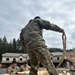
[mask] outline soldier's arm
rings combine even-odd
[[[10,68],[12,67],[8,67],[7,69],[7,73],[12,73],[14,71]]]
[[[52,23],[51,26],[52,30],[55,31],[62,33],[65,35],[64,29],[61,28],[55,24]]]
[[[42,28],[46,29],[47,30],[51,30],[63,33],[64,34],[65,34],[64,29],[63,29],[59,27],[55,24],[52,23],[52,25],[49,21],[41,20],[40,22],[42,26]]]
[[[28,64],[28,68],[30,71],[31,68]]]
[[[22,71],[22,67],[21,65],[19,70]]]

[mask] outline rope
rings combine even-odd
[[[57,66],[56,68],[59,68],[63,62],[66,55],[66,35],[62,35],[62,39],[63,45],[63,54],[61,58],[60,62]]]

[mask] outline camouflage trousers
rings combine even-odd
[[[26,46],[27,47],[30,60],[31,66],[30,75],[37,75],[38,68],[38,64],[39,62],[44,66],[42,67],[46,68],[50,75],[58,75],[58,74],[52,62],[51,61],[50,53],[46,45],[45,44],[44,40],[41,40],[37,41],[33,41],[29,42]]]

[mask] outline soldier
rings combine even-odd
[[[11,74],[12,73],[17,73],[19,71],[19,67],[17,66],[17,62],[16,61],[12,61],[12,63],[7,69],[7,73]]]
[[[28,71],[32,68],[27,64],[26,60],[22,66],[20,66],[20,71]]]
[[[23,28],[20,34],[20,39],[22,43],[26,48],[28,51],[29,56],[31,64],[31,66],[30,75],[37,75],[38,68],[38,64],[39,62],[46,68],[50,75],[58,75],[58,73],[55,68],[52,62],[51,63],[51,59],[49,51],[46,45],[45,46],[45,42],[43,38],[42,33],[43,29],[56,31],[57,32],[63,33],[65,36],[65,33],[63,29],[52,23],[51,23],[48,21],[42,19],[38,16],[34,17],[36,18],[30,20],[28,24]]]

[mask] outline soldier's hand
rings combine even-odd
[[[63,35],[65,35],[65,31],[64,30]]]
[[[65,35],[65,31],[63,31],[63,35]]]
[[[65,32],[63,28],[62,30],[62,34],[65,35]]]

